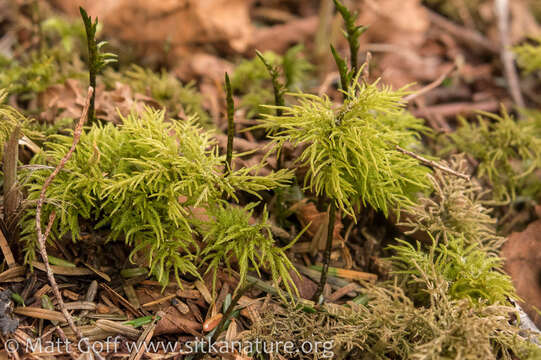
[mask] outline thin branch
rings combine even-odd
[[[436,80],[422,88],[418,91],[409,95],[404,98],[405,101],[408,102],[418,97],[427,93],[440,85],[456,68],[456,64],[455,63],[452,67],[439,76]]]
[[[412,157],[429,166],[435,168],[466,180],[470,180],[470,176],[456,171],[446,166],[431,160],[425,158],[419,155],[407,150],[400,147],[400,146],[396,145],[396,149],[401,152]]]
[[[514,62],[513,55],[511,48],[511,42],[509,34],[509,5],[508,0],[495,0],[496,15],[498,19],[498,27],[500,35],[500,53],[504,68],[504,72],[508,83],[511,96],[518,107],[525,108],[525,103],[520,88],[519,79]]]
[[[70,327],[79,339],[85,339],[85,344],[89,349],[89,343],[83,336],[80,330],[76,327],[72,318],[66,308],[57,284],[52,270],[48,260],[48,256],[46,248],[46,241],[51,229],[56,213],[52,212],[49,218],[49,222],[46,229],[45,233],[42,233],[41,224],[41,214],[43,205],[45,201],[46,193],[47,189],[55,178],[71,157],[80,139],[84,124],[87,119],[91,99],[94,89],[89,86],[84,108],[73,135],[73,142],[71,147],[44,183],[36,207],[36,227],[38,239],[39,250],[45,266],[48,279],[52,289],[58,302],[59,307]]]

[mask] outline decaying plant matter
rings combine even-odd
[[[401,288],[391,285],[387,286],[367,287],[364,292],[369,301],[365,304],[357,304],[353,303],[343,306],[328,304],[315,314],[304,312],[300,309],[289,309],[281,314],[269,314],[260,322],[255,324],[251,332],[246,335],[246,339],[260,339],[264,342],[272,343],[283,342],[293,339],[298,352],[294,353],[278,352],[284,357],[296,359],[353,358],[362,359],[513,359],[515,355],[523,359],[534,359],[541,353],[537,347],[522,337],[518,328],[506,320],[513,316],[514,308],[498,304],[473,308],[467,299],[458,300],[450,299],[447,295],[448,282],[441,278],[426,280],[429,305],[425,307],[417,307]],[[319,345],[318,351],[304,347],[305,351],[300,350],[304,341]]]

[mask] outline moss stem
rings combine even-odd
[[[228,176],[230,174],[232,165],[233,145],[234,138],[235,134],[234,113],[234,104],[232,94],[231,86],[229,77],[227,73],[225,73],[225,84],[226,96],[227,110],[228,128],[227,135],[228,137],[225,164],[225,176]]]
[[[312,299],[314,301],[317,303],[322,303],[323,301],[322,294],[327,280],[327,276],[329,268],[332,246],[334,234],[335,218],[336,206],[332,200],[329,207],[329,216],[327,232],[327,239],[325,251],[323,257],[323,265],[321,273],[320,281],[317,289]]]

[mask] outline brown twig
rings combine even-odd
[[[54,330],[58,335],[61,340],[65,343],[69,343],[67,338],[64,332],[60,326],[56,326],[50,330]],[[78,358],[73,353],[69,352],[68,354],[72,360],[77,360]],[[43,335],[42,338],[43,340]]]
[[[440,170],[464,179],[470,180],[470,176],[456,171],[446,166],[431,160],[425,158],[419,155],[407,150],[400,147],[400,146],[396,145],[396,149],[401,152],[412,157],[429,166]]]
[[[407,103],[408,102],[418,97],[427,93],[433,89],[439,86],[456,68],[456,64],[454,64],[454,65],[438,77],[436,80],[420,89],[420,90],[405,97],[404,99]]]
[[[441,104],[411,110],[412,114],[417,117],[426,117],[432,115],[437,115],[446,117],[450,117],[458,115],[462,115],[474,113],[478,111],[496,111],[501,107],[501,103],[508,105],[508,101],[486,100],[488,101],[470,102],[461,102]]]
[[[523,108],[525,105],[520,88],[519,81],[511,50],[511,42],[509,34],[509,5],[508,0],[495,0],[496,15],[498,20],[498,27],[500,38],[500,53],[504,68],[505,77],[508,83],[511,96],[517,106]]]
[[[93,88],[89,87],[83,111],[75,129],[73,136],[73,142],[71,147],[61,160],[54,170],[44,183],[36,207],[36,227],[38,240],[39,250],[45,266],[48,279],[59,305],[61,311],[70,327],[76,335],[78,339],[84,340],[87,349],[90,349],[89,344],[87,339],[83,337],[82,333],[76,326],[71,316],[66,308],[52,270],[48,260],[48,256],[46,248],[46,240],[51,230],[55,215],[55,211],[51,213],[45,233],[42,233],[41,224],[41,214],[46,195],[46,191],[54,179],[62,169],[73,154],[81,136],[84,124],[87,119],[88,111],[90,104],[90,99],[93,93]]]

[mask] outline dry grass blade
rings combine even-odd
[[[100,287],[102,287],[112,298],[122,305],[135,316],[138,317],[144,316],[144,314],[136,308],[127,300],[106,284],[100,283]]]
[[[44,309],[40,308],[30,307],[17,307],[12,311],[16,314],[33,318],[49,320],[51,321],[66,322],[66,319],[62,313],[57,311]]]
[[[200,280],[196,280],[194,284],[201,294],[206,302],[210,305],[213,301],[211,294],[204,282]]]
[[[13,279],[17,277],[23,276],[25,273],[25,267],[23,266],[17,266],[12,268],[11,268],[1,273],[0,274],[0,283],[3,282],[8,282]],[[0,230],[0,243],[3,236],[3,235]]]
[[[71,310],[91,310],[91,311],[96,309],[96,304],[92,302],[84,301],[74,301],[76,302],[65,303],[65,305],[66,309]]]
[[[16,265],[14,258],[6,238],[5,237],[2,231],[0,229],[0,248],[2,252],[3,253],[7,263],[10,268],[14,268]]]
[[[105,331],[108,332],[120,334],[127,336],[127,337],[136,339],[140,336],[141,332],[133,327],[116,322],[108,320],[96,320],[96,326]]]
[[[110,276],[103,272],[97,269],[86,263],[83,264],[90,270],[103,279],[108,282],[112,281],[111,280]]]
[[[54,265],[47,266],[51,269],[52,273],[56,275],[71,276],[88,276],[96,274],[89,269],[82,268],[76,267],[70,267]],[[47,272],[47,267],[44,263],[33,261],[32,266],[42,271]]]
[[[161,304],[170,300],[176,297],[175,293],[171,295],[168,295],[166,296],[153,301],[151,301],[142,305],[142,307],[150,307],[152,306]]]

